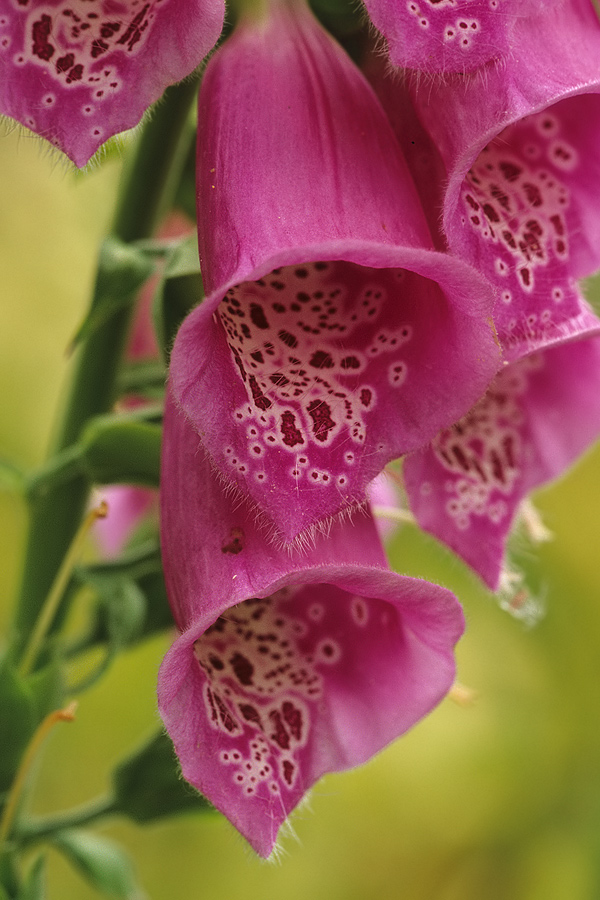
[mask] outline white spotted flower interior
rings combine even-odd
[[[200,256],[207,298],[183,323],[171,357],[173,391],[224,480],[248,497],[286,540],[363,499],[366,486],[389,461],[431,439],[438,429],[461,416],[483,391],[498,366],[498,351],[490,324],[491,300],[489,284],[459,260],[435,251],[414,187],[384,112],[360,72],[318,24],[303,3],[274,3],[259,23],[244,22],[211,59],[202,85],[199,105],[198,198]]]
[[[404,479],[411,507],[420,525],[441,539],[474,568],[492,590],[498,590],[504,559],[506,541],[519,505],[531,490],[563,473],[590,444],[600,436],[600,336],[561,344],[533,354],[509,365],[499,374],[484,397],[467,415],[451,428],[442,431],[429,447],[410,456],[404,461]]]
[[[63,150],[78,166],[83,166],[103,142],[116,133],[135,126],[148,106],[159,98],[166,87],[191,73],[216,42],[223,24],[224,4],[219,0],[0,0],[0,113],[10,116]]]
[[[184,777],[225,814],[262,857],[270,855],[281,824],[320,776],[361,764],[428,713],[447,692],[454,678],[453,648],[463,629],[463,617],[457,599],[446,589],[388,571],[373,520],[364,510],[353,523],[335,524],[328,539],[319,538],[308,553],[276,551],[258,528],[250,506],[228,496],[214,474],[194,431],[169,399],[165,419],[161,489],[161,538],[168,595],[181,633],[165,657],[159,676],[159,709],[180,760]]]

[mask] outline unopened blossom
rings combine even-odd
[[[320,537],[303,552],[275,549],[258,527],[252,508],[230,496],[213,471],[196,433],[170,400],[165,419],[161,489],[161,535],[167,592],[181,634],[166,655],[159,674],[159,710],[179,757],[184,777],[224,813],[262,857],[271,854],[281,824],[318,778],[328,772],[344,770],[364,762],[428,713],[448,691],[454,678],[453,648],[463,629],[462,611],[454,596],[444,588],[389,572],[372,518],[364,510],[351,521],[334,525],[328,538]]]
[[[412,68],[429,73],[469,72],[489,62],[499,63],[504,67],[515,64],[515,56],[512,43],[515,29],[519,20],[525,17],[540,18],[557,0],[401,0],[365,0],[365,5],[373,22],[385,37],[390,59],[397,66]]]
[[[10,116],[66,153],[78,167],[85,165],[101,144],[113,135],[137,125],[146,109],[161,96],[166,87],[190,74],[215,44],[222,29],[224,13],[224,0],[98,0],[92,4],[87,0],[0,0],[0,114]]]
[[[463,414],[481,394],[498,366],[499,357],[490,319],[492,298],[488,283],[462,261],[434,251],[420,203],[388,121],[365,78],[301,2],[273,3],[254,20],[246,19],[210,60],[201,88],[199,105],[198,206],[200,256],[207,297],[183,323],[171,356],[171,376],[175,399],[195,428],[221,476],[249,500],[286,540],[363,499],[366,487],[388,461],[421,445]]]

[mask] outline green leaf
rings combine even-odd
[[[112,841],[85,830],[65,830],[52,836],[52,842],[93,887],[112,896],[126,900],[138,900],[143,896],[136,882],[131,862],[121,848]]]
[[[116,768],[113,774],[113,785],[117,808],[120,812],[139,824],[176,814],[186,812],[204,812],[212,809],[209,803],[182,779],[171,741],[165,733],[161,731]]]
[[[0,793],[7,791],[11,784],[25,748],[37,724],[36,704],[29,686],[8,661],[5,657],[0,663]]]
[[[18,900],[44,900],[45,894],[45,856],[39,856],[34,862],[18,895]]]
[[[176,245],[167,260],[153,300],[153,316],[155,329],[159,343],[162,348],[164,359],[168,360],[171,347],[180,324],[191,309],[203,299],[204,293],[200,270],[196,235],[191,235]]]
[[[123,242],[112,236],[105,240],[101,248],[96,283],[90,311],[79,328],[72,342],[72,348],[76,347],[82,340],[86,339],[108,321],[116,311],[133,303],[141,287],[155,269],[151,257],[138,247]]]
[[[130,483],[158,488],[160,475],[160,454],[162,430],[160,426],[141,421],[135,421],[133,417],[115,416],[108,415],[94,418],[85,429],[81,439],[82,461],[91,480],[97,484]]]

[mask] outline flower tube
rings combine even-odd
[[[327,772],[344,770],[364,762],[428,713],[448,691],[454,679],[453,647],[463,630],[462,609],[448,590],[388,571],[372,517],[364,510],[352,521],[334,524],[328,538],[320,537],[305,551],[276,551],[258,527],[252,508],[232,497],[216,477],[195,431],[169,399],[166,410],[161,487],[161,533],[167,590],[180,634],[166,655],[159,674],[159,709],[180,760],[184,777],[224,813],[261,856],[271,854],[281,824],[317,779]]]
[[[130,0],[124,2],[105,0],[93,4],[78,0],[0,0],[0,113],[12,117],[66,153],[78,167],[84,166],[102,143],[115,134],[137,125],[147,107],[159,98],[167,86],[189,75],[216,43],[223,25],[224,3],[220,0]]]
[[[492,300],[488,283],[460,261],[434,251],[420,204],[391,127],[367,82],[337,44],[323,31],[303,2],[272,3],[257,20],[245,20],[211,60],[202,85],[199,104],[198,193],[200,257],[207,298],[185,319],[170,359],[174,398],[194,426],[220,475],[250,501],[285,541],[364,499],[366,486],[390,460],[427,442],[442,425],[456,420],[481,395],[498,366],[499,355],[489,318]]]

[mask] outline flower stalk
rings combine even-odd
[[[146,124],[136,152],[122,186],[112,233],[124,242],[151,237],[161,217],[171,204],[194,133],[187,126],[197,87],[197,80],[189,80],[168,90],[163,101]],[[68,481],[53,485],[45,492],[38,492],[30,504],[30,525],[20,600],[16,610],[15,629],[21,640],[33,627],[83,515],[90,487],[86,476],[75,471]],[[63,419],[51,456],[74,446],[87,420],[94,416],[108,411],[114,401],[121,359],[131,319],[130,308],[119,308],[82,345]]]

